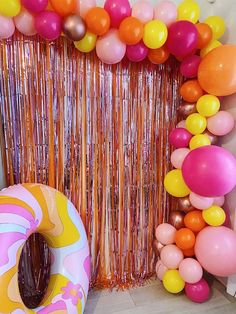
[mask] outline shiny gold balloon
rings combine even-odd
[[[183,212],[187,213],[193,210],[195,210],[195,209],[192,205],[190,201],[188,195],[187,197],[181,198],[178,199],[178,210],[182,211]]]
[[[195,113],[197,112],[196,105],[197,104],[186,103],[188,102],[184,102],[178,107],[177,112],[179,117],[183,119],[186,119],[190,114]]]
[[[185,227],[184,221],[185,213],[181,211],[172,211],[171,213],[170,211],[169,222],[172,226],[173,226],[178,230]]]
[[[164,245],[160,243],[156,238],[153,242],[153,249],[156,256],[159,256],[161,251],[164,246]]]
[[[209,138],[211,142],[211,145],[217,145],[218,144],[218,140],[219,140],[218,136],[217,136],[213,134],[207,130],[207,131],[204,132],[204,134],[208,135]]]
[[[66,36],[67,37],[72,40],[74,41],[78,41],[82,39],[85,36],[86,32],[86,25],[82,18],[79,16],[74,14],[66,17],[63,21],[63,31]]]

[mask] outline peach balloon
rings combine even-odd
[[[174,243],[175,236],[176,230],[172,225],[167,223],[162,223],[164,224],[160,224],[156,229],[155,236],[156,234],[156,239],[161,243],[165,245],[166,245]]]
[[[161,260],[159,260],[156,265],[156,272],[158,279],[162,281],[165,274],[168,269],[163,263]]]
[[[219,111],[219,112],[215,114],[215,115],[208,118],[207,123],[207,129],[213,134],[217,136],[223,136],[231,132],[234,127],[235,123],[234,118],[229,112],[225,111]]]
[[[193,206],[198,209],[203,210],[208,208],[213,205],[214,199],[215,198],[210,198],[201,196],[196,194],[193,192],[191,192],[189,196],[190,201]]]
[[[135,3],[132,8],[132,16],[135,17],[141,21],[139,22],[146,23],[153,19],[154,11],[153,6],[147,1],[139,1]]]
[[[37,34],[37,32],[35,28],[35,19],[33,15],[25,9],[22,8],[22,9],[19,15],[18,15],[14,18],[16,29],[17,27],[18,31],[27,36],[32,36],[36,34]]]
[[[181,169],[182,167],[182,163],[183,165],[184,160],[190,151],[188,148],[180,148],[175,150],[174,150],[171,155],[171,162],[174,167],[178,169]]]
[[[85,17],[88,11],[92,8],[96,7],[96,0],[77,0],[77,2],[76,13],[82,17],[82,18],[86,18]]]
[[[15,30],[15,25],[13,19],[10,17],[0,15],[0,26],[1,24],[0,31],[0,39],[6,39],[10,37],[14,34]]]
[[[175,245],[171,244],[164,247],[161,252],[161,260],[165,266],[169,269],[178,269],[180,264],[184,257],[183,252]]]

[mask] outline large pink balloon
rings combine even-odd
[[[179,266],[184,257],[183,252],[175,245],[171,244],[166,246],[161,250],[161,260],[165,266],[169,269],[177,269]]]
[[[190,283],[196,283],[202,279],[203,274],[203,270],[201,266],[198,261],[192,258],[186,258],[180,263],[179,267],[179,271],[180,275],[184,280],[185,282]]]
[[[217,227],[212,227],[210,226],[205,228],[197,235],[195,247],[195,253],[198,260],[204,269],[213,275],[218,276],[227,277],[231,275],[236,274],[236,233],[232,230],[228,228],[223,226]]]
[[[225,111],[219,111],[219,112],[207,119],[207,129],[213,134],[219,136],[223,136],[231,132],[234,127],[235,123],[234,118],[229,112]]]
[[[35,17],[29,12],[25,9],[22,9],[19,15],[17,15],[14,19],[16,27],[21,33],[27,36],[32,36],[36,34],[37,32],[35,28]]]
[[[191,191],[201,196],[209,197],[213,197],[222,196],[228,193],[235,187],[236,183],[236,160],[230,152],[223,148],[216,146],[209,146],[201,147],[191,151],[184,160],[182,168],[183,177],[185,182]]]
[[[155,236],[156,234],[156,239],[160,242],[165,245],[174,243],[175,236],[176,232],[176,228],[172,226],[173,225],[166,223],[162,223],[164,224],[160,224],[156,229]]]
[[[164,0],[157,4],[157,5],[154,10],[154,18],[160,20],[165,23],[168,27],[177,20],[177,6],[172,1]]]
[[[131,15],[131,7],[129,1],[130,0],[106,0],[104,5],[104,9],[107,11],[110,16],[111,20],[111,27],[117,28],[119,27],[122,20]]]
[[[0,15],[0,39],[6,39],[10,37],[14,34],[15,30],[15,25],[13,19],[10,17],[8,17]]]
[[[149,21],[153,19],[154,11],[153,6],[147,1],[139,1],[135,3],[132,8],[132,16],[137,18],[138,19],[143,23],[147,23]]]

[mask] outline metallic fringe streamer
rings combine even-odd
[[[182,80],[179,71],[177,62],[171,59],[168,63],[159,67],[146,63],[135,64],[125,61],[115,66],[104,65],[99,61],[94,53],[86,55],[78,52],[73,45],[63,38],[53,43],[48,43],[39,38],[30,39],[17,34],[13,38],[0,43],[0,103],[5,151],[3,155],[8,185],[20,182],[40,182],[55,187],[66,194],[76,206],[81,215],[86,228],[91,249],[92,263],[92,286],[109,287],[118,286],[122,288],[141,283],[152,275],[154,270],[154,256],[152,246],[155,226],[167,219],[169,210],[175,203],[166,196],[163,185],[163,178],[169,167],[170,148],[168,142],[169,131],[176,123],[176,108],[180,100],[178,90]]]

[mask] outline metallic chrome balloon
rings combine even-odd
[[[161,251],[164,246],[164,245],[160,243],[156,238],[153,242],[153,249],[154,251],[156,256],[159,256]]]
[[[183,119],[186,119],[190,114],[195,113],[197,112],[196,105],[197,104],[186,103],[188,102],[184,102],[178,107],[177,112],[179,117]]]
[[[79,16],[74,14],[66,17],[63,21],[63,31],[66,36],[70,39],[74,41],[78,41],[82,39],[85,36],[86,32],[86,25],[82,18]]]
[[[217,136],[213,134],[207,130],[207,131],[204,132],[204,134],[208,135],[209,138],[211,142],[211,145],[217,145],[218,144],[218,140],[219,140],[218,136]]]
[[[184,221],[185,213],[181,211],[172,211],[171,213],[170,211],[169,222],[172,226],[173,226],[178,230],[185,227]]]
[[[193,210],[195,210],[195,209],[192,205],[190,201],[188,195],[187,197],[181,198],[178,199],[178,210],[182,211],[183,212],[187,213]]]

